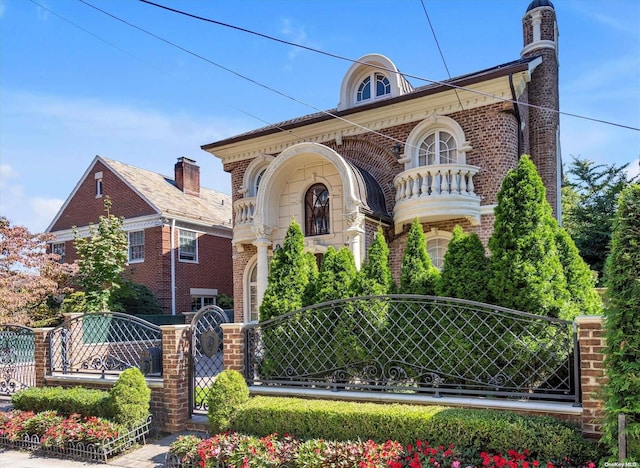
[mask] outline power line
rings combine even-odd
[[[437,47],[449,79],[453,78],[452,77],[448,67],[443,53],[438,40],[425,5],[424,0],[420,0],[425,15],[430,28]],[[457,90],[454,90],[460,106],[464,111],[463,105],[459,96]]]
[[[207,18],[169,7],[147,0],[139,0],[140,2],[182,15],[195,19],[243,32],[277,42],[306,50],[327,56],[352,63],[356,63],[365,65],[419,80],[430,83],[461,90],[498,100],[515,104],[547,111],[563,115],[636,131],[640,131],[640,128],[572,113],[560,111],[549,107],[539,106],[498,96],[446,82],[435,80],[390,69],[382,66],[356,60],[343,56],[300,44],[285,40],[227,23]],[[83,0],[78,0],[84,3],[87,3]],[[314,106],[308,106],[315,109]]]

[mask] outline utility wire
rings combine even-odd
[[[640,131],[640,127],[635,127],[572,113],[560,111],[555,109],[523,102],[519,102],[511,99],[498,96],[446,82],[431,79],[398,71],[381,66],[353,59],[300,44],[288,41],[265,34],[212,19],[203,17],[183,11],[172,8],[147,0],[139,0],[140,2],[182,15],[195,19],[243,32],[284,44],[296,47],[348,62],[361,64],[422,81],[447,87],[461,90],[502,101],[547,111],[563,115],[604,124],[628,129],[636,131]],[[78,0],[80,1],[99,10],[83,0]]]
[[[431,21],[425,5],[424,0],[421,0],[421,4],[428,23],[440,55],[449,79],[452,79],[452,77],[448,67],[443,53],[441,48]],[[459,103],[461,109],[464,110],[464,108],[457,90],[454,90]]]

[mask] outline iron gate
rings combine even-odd
[[[202,308],[196,313],[191,324],[191,380],[190,391],[192,412],[206,412],[208,408],[207,401],[209,387],[216,377],[223,369],[223,333],[221,324],[229,321],[224,311],[219,306],[211,305]]]
[[[35,385],[35,338],[33,330],[30,328],[18,325],[0,325],[0,395],[10,395],[22,389]]]

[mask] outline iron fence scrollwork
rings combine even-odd
[[[35,385],[35,339],[33,329],[19,325],[0,325],[0,395],[11,395],[20,390]]]

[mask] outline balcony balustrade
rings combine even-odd
[[[233,240],[234,244],[251,242],[251,241],[255,240],[255,235],[252,230],[256,205],[256,197],[247,197],[236,200],[233,204],[234,216],[234,235]]]

